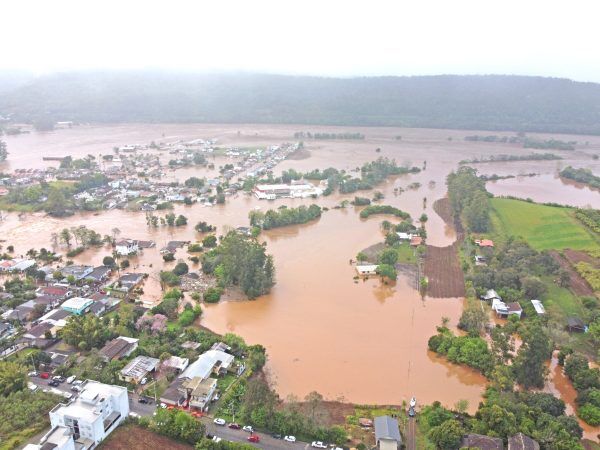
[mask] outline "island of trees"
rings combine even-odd
[[[561,177],[579,182],[588,185],[593,188],[600,189],[600,177],[593,174],[591,170],[583,168],[576,169],[571,166],[568,166],[559,173]]]
[[[294,224],[303,224],[316,219],[320,217],[322,213],[322,209],[318,205],[314,204],[307,207],[303,205],[296,208],[290,208],[282,206],[276,210],[270,209],[264,213],[258,210],[249,211],[250,226],[261,228],[267,230],[274,228],[286,226]]]

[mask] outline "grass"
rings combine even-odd
[[[547,292],[542,297],[543,303],[550,313],[555,314],[561,317],[575,316],[582,317],[584,310],[584,308],[581,302],[569,289],[560,287],[553,283],[551,279],[543,279],[547,288]]]
[[[416,264],[415,248],[411,247],[409,243],[402,243],[397,247],[398,261],[399,263],[403,263]]]
[[[523,238],[535,249],[540,251],[553,249],[558,250],[569,248],[576,250],[595,250],[600,248],[599,239],[574,218],[573,209],[548,206],[518,200],[501,198],[494,198],[490,200],[492,208],[492,219],[496,233],[501,237],[516,236]]]

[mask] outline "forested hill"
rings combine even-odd
[[[248,74],[207,75],[154,72],[105,72],[60,74],[37,78],[10,89],[0,89],[0,115],[12,113],[17,121],[34,121],[39,119],[68,120],[84,122],[173,122],[280,123],[451,128],[600,134],[600,84],[575,82],[565,79],[513,76],[445,76],[334,78]]]

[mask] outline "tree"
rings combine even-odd
[[[174,268],[172,272],[176,275],[179,276],[183,275],[188,273],[189,269],[188,265],[184,262],[179,262]]]
[[[463,311],[458,324],[458,328],[462,329],[475,336],[479,336],[484,329],[489,320],[485,311],[481,308],[479,304],[469,303],[467,307]]]
[[[27,385],[27,369],[18,363],[6,361],[0,361],[0,392],[4,397],[12,393],[25,389]]]
[[[103,265],[109,267],[114,267],[116,263],[115,259],[111,256],[105,256],[103,259]]]
[[[59,217],[64,216],[67,212],[67,208],[69,204],[62,189],[55,187],[51,187],[48,193],[47,199],[43,208],[51,215]]]
[[[465,431],[460,422],[454,419],[446,420],[446,421],[430,430],[429,435],[430,438],[437,447],[444,450],[453,450],[459,447],[463,435]]]
[[[71,243],[71,240],[72,236],[70,231],[66,228],[64,228],[60,233],[60,240],[68,247],[70,247]]]
[[[176,225],[174,226],[182,226],[187,225],[187,219],[185,216],[181,215],[178,215],[176,219],[174,224]]]
[[[5,142],[1,140],[0,141],[0,162],[4,161],[6,160],[8,155],[7,146]]]
[[[381,276],[383,278],[387,278],[394,281],[397,279],[397,274],[396,270],[392,265],[386,264],[380,264],[377,268],[377,274]]]
[[[207,235],[202,241],[202,243],[203,247],[208,248],[213,248],[217,246],[217,237],[214,235]]]
[[[526,389],[534,388],[542,388],[544,385],[545,377],[547,369],[545,365],[545,361],[550,358],[552,349],[550,341],[546,333],[538,323],[533,323],[522,333],[523,337],[523,343],[518,352],[514,362],[514,368],[516,377],[516,381]]]
[[[383,250],[379,256],[379,263],[382,264],[387,265],[394,266],[398,260],[398,252],[393,248],[387,248]]]

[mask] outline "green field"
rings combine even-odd
[[[521,237],[537,250],[545,250],[554,249],[559,250],[568,248],[576,250],[591,250],[600,248],[599,241],[595,236],[580,223],[575,218],[571,209],[542,205],[518,200],[499,198],[494,198],[490,200],[492,208],[492,219],[495,233],[503,237],[512,236]]]

